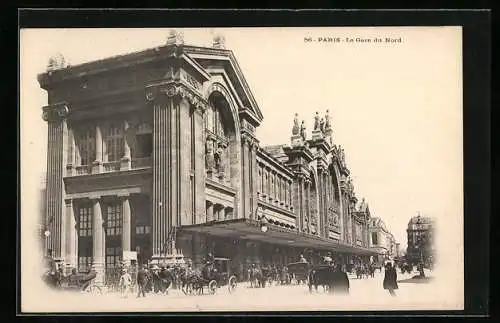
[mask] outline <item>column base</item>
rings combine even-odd
[[[92,164],[92,174],[98,174],[103,172],[103,165],[102,161],[94,161]]]
[[[120,168],[121,171],[128,170],[132,169],[131,168],[131,158],[128,156],[126,156],[121,159]]]
[[[94,262],[92,265],[92,270],[96,272],[96,276],[95,281],[96,285],[102,286],[105,282],[105,267],[104,262]]]

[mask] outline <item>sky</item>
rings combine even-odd
[[[289,144],[294,114],[298,112],[300,120],[305,120],[309,139],[316,110],[322,115],[329,110],[332,121],[334,143],[343,147],[358,198],[365,197],[369,204],[371,215],[382,218],[402,248],[406,248],[406,229],[409,219],[419,213],[433,217],[447,229],[461,230],[463,213],[462,172],[462,96],[461,29],[457,27],[381,28],[309,28],[183,29],[185,44],[210,47],[213,33],[221,33],[225,38],[226,48],[233,51],[265,118],[257,133],[262,145]],[[46,166],[47,128],[40,109],[47,104],[47,95],[37,84],[36,75],[45,71],[49,57],[59,52],[73,65],[98,59],[164,45],[169,33],[168,29],[26,29],[21,31],[20,64],[21,157],[22,211],[36,214],[41,179]],[[304,42],[305,37],[351,38],[354,42]],[[442,242],[452,246],[462,242],[461,238],[445,235]],[[356,38],[369,39],[380,38],[382,42],[357,42]],[[386,37],[401,39],[401,43],[384,43]],[[455,231],[461,237],[462,231]]]

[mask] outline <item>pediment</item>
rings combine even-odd
[[[183,50],[185,55],[187,55],[198,63],[205,71],[211,75],[224,75],[234,92],[240,104],[238,107],[239,113],[247,116],[257,126],[262,122],[263,116],[259,107],[232,51],[227,50],[189,46],[184,46]]]

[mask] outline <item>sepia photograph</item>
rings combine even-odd
[[[464,248],[462,27],[411,27],[114,28],[20,28],[19,36],[21,214],[20,297],[22,313],[141,312],[202,312],[464,310]]]

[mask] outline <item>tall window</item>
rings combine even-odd
[[[116,161],[120,160],[123,156],[124,151],[123,134],[123,124],[112,124],[108,127],[105,139],[105,150],[108,161]]]
[[[80,237],[91,237],[92,235],[92,206],[80,206],[78,209],[79,215],[78,213],[79,218],[78,225],[78,233]]]
[[[153,141],[152,130],[151,126],[147,123],[141,123],[138,127],[136,133],[137,150],[135,156],[136,157],[140,158],[151,157],[153,150]]]
[[[378,245],[378,236],[376,232],[372,232],[372,244],[374,245]]]
[[[86,245],[84,246],[80,246],[79,244],[78,259],[78,271],[81,272],[86,272],[90,271],[92,264],[92,250],[91,246]]]
[[[78,272],[86,272],[91,269],[92,261],[92,216],[93,218],[92,204],[83,203],[77,206],[77,211],[78,221],[77,225],[78,241]]]
[[[107,210],[106,223],[106,236],[117,236],[122,234],[122,212],[121,203],[111,203],[113,204],[108,204],[106,210]]]
[[[205,115],[205,128],[220,138],[226,140],[226,134],[225,121],[223,115],[213,102],[211,102],[210,106]]]
[[[258,173],[258,191],[262,193],[262,172],[259,168]]]
[[[96,159],[95,146],[95,129],[90,127],[85,129],[80,130],[77,135],[75,140],[78,147],[80,158],[80,165],[89,165]]]
[[[122,251],[121,247],[109,247],[107,248],[106,249],[106,269],[110,269],[115,268],[120,264],[122,253]]]

